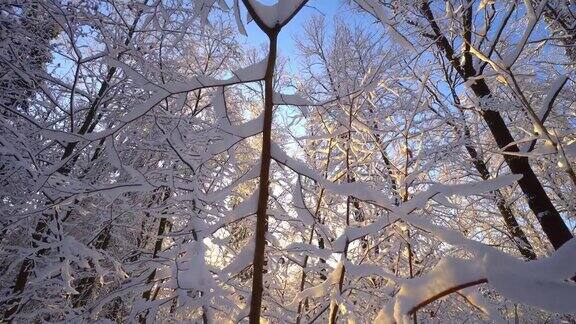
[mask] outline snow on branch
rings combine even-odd
[[[285,105],[304,106],[308,106],[313,105],[313,103],[306,99],[299,96],[295,94],[287,94],[275,92],[273,97],[273,101],[275,105]]]
[[[203,156],[203,162],[207,161],[215,156],[228,150],[237,143],[242,140],[259,134],[262,132],[263,124],[263,115],[258,116],[258,117],[240,125],[226,126],[219,129],[220,134],[223,135],[222,139],[215,142],[207,147],[206,152],[209,154]]]
[[[208,203],[212,203],[223,200],[231,194],[233,189],[245,182],[257,178],[259,175],[260,162],[253,166],[245,173],[233,181],[227,186],[217,191],[212,192],[205,194],[198,192],[197,195],[203,200]]]
[[[388,28],[388,32],[393,40],[398,44],[406,49],[410,51],[415,52],[416,50],[413,44],[403,35],[396,29],[393,22],[385,11],[382,5],[380,5],[377,1],[373,0],[355,0],[356,3],[363,9],[372,15]]]
[[[251,17],[262,23],[269,29],[285,25],[304,4],[307,0],[279,0],[276,4],[270,5],[263,4],[258,0],[248,0],[243,3],[252,8],[256,17]]]
[[[257,209],[258,193],[257,189],[251,196],[247,198],[235,208],[232,211],[224,213],[223,217],[220,217],[219,221],[213,225],[209,226],[206,230],[205,236],[210,235],[217,231],[217,230],[226,226],[231,223],[235,222],[248,216],[255,214]]]
[[[533,7],[531,1],[526,0],[524,1],[526,8],[528,21],[523,35],[521,39],[515,47],[510,51],[504,55],[503,59],[503,63],[506,68],[510,68],[518,59],[521,53],[525,47],[528,42],[530,36],[534,30],[543,11],[548,1],[545,0],[540,2],[539,6],[535,11]]]
[[[314,216],[310,210],[306,207],[302,193],[302,188],[300,179],[298,179],[293,189],[292,194],[292,204],[297,213],[298,218],[306,225],[313,225],[316,221]]]
[[[543,102],[540,110],[538,113],[538,118],[543,124],[552,109],[553,104],[556,98],[568,80],[568,75],[560,75],[552,84]]]
[[[332,295],[336,294],[338,282],[344,267],[343,263],[341,262],[336,265],[336,266],[332,272],[328,276],[326,280],[317,286],[311,287],[300,292],[295,296],[293,300],[287,307],[289,308],[293,308],[297,307],[298,303],[303,300],[307,298],[316,298],[325,296],[329,294]]]
[[[345,229],[342,235],[335,240],[333,244],[334,251],[339,252],[343,250],[347,243],[354,241],[368,235],[375,234],[390,224],[400,219],[430,232],[446,243],[459,246],[467,249],[471,251],[483,250],[483,244],[477,242],[466,238],[459,232],[442,227],[433,224],[423,217],[412,214],[415,210],[424,208],[427,203],[430,199],[437,199],[441,201],[438,197],[443,197],[455,195],[464,196],[470,196],[492,191],[505,186],[511,185],[521,177],[517,175],[506,175],[494,179],[473,183],[452,185],[434,184],[427,190],[415,195],[410,199],[398,207],[394,206],[389,207],[390,212],[387,218],[382,217],[368,225],[360,227],[350,227]],[[359,194],[356,198],[368,202],[373,201]]]
[[[522,177],[518,175],[507,175],[492,179],[474,183],[450,185],[434,184],[427,190],[416,195],[405,203],[398,207],[385,195],[368,184],[360,182],[336,184],[328,180],[305,164],[288,156],[276,143],[272,143],[272,158],[279,163],[285,165],[297,173],[315,181],[321,186],[332,192],[345,196],[352,196],[360,200],[374,204],[391,212],[388,218],[382,217],[370,224],[362,227],[349,227],[344,230],[343,234],[333,242],[333,252],[342,252],[347,243],[351,242],[367,235],[376,233],[389,224],[397,220],[401,219],[430,231],[441,239],[450,244],[461,245],[473,250],[477,249],[480,243],[466,239],[459,233],[432,224],[421,217],[410,215],[413,211],[424,207],[429,200],[438,196],[443,197],[455,195],[464,196],[476,195],[494,190],[512,184]]]
[[[486,246],[483,257],[476,257],[469,260],[446,257],[436,267],[422,277],[404,281],[399,292],[389,305],[380,311],[374,322],[379,323],[388,323],[392,318],[398,323],[405,323],[409,321],[409,316],[429,304],[445,296],[465,288],[487,283],[499,293],[512,301],[533,306],[552,312],[569,313],[576,309],[576,301],[573,297],[576,293],[576,285],[568,281],[576,272],[576,264],[573,260],[576,256],[576,240],[572,239],[564,245],[549,257],[529,262],[524,262]]]
[[[235,257],[230,264],[223,268],[221,272],[224,276],[225,280],[226,280],[240,272],[245,269],[252,264],[252,257],[254,253],[254,237],[248,239],[246,245],[242,249]]]
[[[131,122],[141,117],[157,105],[163,100],[173,95],[184,93],[206,88],[227,86],[242,83],[258,81],[264,78],[267,62],[267,58],[260,62],[244,68],[232,72],[232,77],[225,79],[218,79],[208,76],[198,76],[186,81],[177,81],[153,86],[154,90],[150,98],[139,104],[132,107],[128,113],[121,118],[122,123],[109,129],[103,131],[90,133],[81,137],[87,140],[94,141],[108,136],[118,131]],[[79,140],[70,136],[67,140],[74,142]],[[131,68],[123,64],[119,65],[127,70]],[[139,80],[148,85],[149,80]],[[131,76],[137,75],[132,72]]]
[[[353,196],[363,200],[373,202],[383,208],[390,209],[395,205],[393,203],[388,197],[369,185],[361,182],[336,184],[328,180],[314,170],[310,168],[304,163],[290,157],[275,143],[271,143],[271,150],[272,158],[279,163],[285,165],[297,173],[313,180],[326,189],[344,196]]]

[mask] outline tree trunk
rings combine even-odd
[[[537,257],[533,249],[524,232],[520,227],[511,209],[507,204],[504,196],[500,190],[494,190],[494,194],[496,201],[496,205],[499,211],[502,216],[509,234],[511,235],[514,243],[522,255],[529,260],[535,260]],[[483,180],[490,180],[490,174],[487,166],[483,160],[479,156],[475,148],[470,145],[465,145],[466,149],[473,161],[473,164]],[[469,134],[468,130],[464,131]]]
[[[73,295],[72,299],[73,307],[76,308],[85,306],[88,300],[91,296],[96,282],[96,276],[89,276],[81,279],[78,283],[76,289],[80,294]],[[106,250],[109,244],[111,236],[110,229],[111,225],[107,225],[98,236],[94,245],[94,249],[101,250]]]
[[[267,32],[270,43],[267,66],[265,74],[264,113],[264,117],[262,137],[262,148],[260,161],[261,165],[259,180],[259,194],[257,207],[256,222],[255,247],[253,261],[253,272],[251,302],[249,317],[250,324],[257,324],[260,322],[263,288],[263,278],[265,258],[266,233],[268,224],[267,215],[267,208],[269,193],[269,178],[271,159],[271,137],[273,114],[273,81],[277,50],[277,37],[280,29]]]
[[[518,183],[528,202],[529,207],[536,216],[543,230],[556,250],[573,237],[571,233],[545,191],[529,164],[528,158],[504,154],[505,161],[513,174],[519,174],[523,176]],[[441,50],[461,77],[466,81],[470,77],[475,76],[476,72],[471,63],[471,59],[467,59],[467,64],[461,66],[459,60],[455,57],[453,49],[437,24],[427,1],[422,1],[422,11],[433,30],[437,47]],[[482,109],[482,116],[489,128],[499,148],[504,149],[508,152],[519,152],[518,145],[511,145],[514,140],[500,113],[494,110]],[[491,92],[484,79],[477,79],[470,87],[478,99],[491,97]],[[470,56],[469,49],[465,55]]]
[[[512,173],[517,174],[521,174],[522,178],[517,182],[527,199],[530,208],[536,216],[540,223],[545,233],[555,249],[557,249],[573,237],[571,233],[542,186],[531,167],[528,158],[505,154],[504,158]],[[500,113],[492,110],[483,110],[482,115],[499,147],[503,149],[507,146],[506,152],[519,152],[518,145],[509,145],[515,141],[507,127]],[[480,98],[490,96],[490,92],[484,80],[478,80],[471,87],[476,95]]]
[[[320,224],[320,211],[322,203],[324,197],[325,189],[321,188],[316,206],[314,212],[314,217]],[[303,261],[301,279],[300,281],[299,292],[301,292],[304,290],[306,279],[306,269],[308,262],[309,258],[306,254]],[[327,177],[330,164],[331,157],[332,151],[332,139],[330,139],[328,146],[328,150],[325,168],[324,172],[324,176]],[[307,298],[305,298],[304,301],[300,301],[298,305],[297,313],[296,324],[301,324],[302,313],[301,315],[303,303],[305,306],[307,302]],[[308,241],[308,244],[311,244],[314,236],[315,231],[315,227],[313,224]],[[323,238],[318,234],[318,243],[319,249],[324,249],[324,245]],[[326,280],[326,277],[321,273],[321,280]],[[326,263],[326,261],[320,258],[320,263]]]

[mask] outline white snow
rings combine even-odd
[[[252,7],[258,16],[261,21],[269,28],[273,28],[276,26],[285,24],[287,21],[294,13],[305,0],[279,0],[276,4],[272,5],[268,5],[264,4],[257,0],[247,0]]]

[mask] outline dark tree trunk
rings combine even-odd
[[[73,307],[77,308],[85,306],[88,301],[92,295],[96,281],[96,276],[89,276],[81,279],[78,283],[76,289],[80,294],[73,295],[72,299]],[[107,225],[97,237],[93,247],[98,250],[106,250],[109,244],[111,236],[110,229],[110,225]]]
[[[522,255],[529,260],[535,260],[537,257],[533,249],[524,232],[520,227],[511,209],[507,204],[504,196],[500,190],[495,190],[494,193],[498,210],[502,216],[509,234],[511,235],[514,243]],[[472,159],[473,164],[483,180],[490,180],[490,174],[487,166],[483,160],[482,160],[473,146],[469,145],[464,146]]]
[[[571,233],[542,186],[531,167],[528,158],[506,154],[505,153],[504,158],[512,173],[523,175],[518,183],[528,202],[529,207],[536,216],[540,223],[545,233],[555,249],[557,249],[573,237]],[[490,130],[498,146],[503,149],[507,146],[506,152],[519,152],[518,145],[509,145],[515,141],[505,123],[500,113],[492,110],[483,110],[482,115]],[[490,96],[490,91],[484,80],[479,80],[470,87],[479,98]]]
[[[530,166],[528,158],[504,154],[505,161],[513,174],[521,174],[522,178],[518,183],[528,202],[529,207],[536,216],[542,228],[556,250],[573,237],[571,233],[553,204]],[[442,33],[427,1],[423,1],[421,9],[433,30],[436,45],[444,54],[461,77],[465,80],[477,74],[468,58],[462,67],[449,42]],[[499,148],[503,149],[507,152],[519,152],[518,145],[510,145],[515,141],[500,113],[489,109],[482,109],[482,116],[489,128],[491,133]],[[470,87],[478,99],[491,97],[491,92],[484,79],[477,79]],[[470,57],[469,47],[465,55]]]
[[[265,253],[267,221],[267,208],[269,193],[269,176],[271,160],[271,135],[273,112],[273,81],[277,50],[277,38],[279,30],[268,32],[269,42],[269,50],[267,66],[265,75],[264,122],[262,137],[261,168],[259,178],[259,194],[256,217],[255,252],[254,250],[253,268],[252,293],[249,320],[250,324],[257,324],[260,322],[263,288],[263,278],[265,258]]]

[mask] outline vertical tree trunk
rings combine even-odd
[[[496,201],[496,205],[499,211],[502,216],[509,234],[512,236],[513,242],[524,257],[529,260],[535,260],[537,256],[534,251],[532,246],[528,240],[526,235],[519,225],[511,209],[507,204],[504,196],[500,189],[493,191]],[[474,147],[470,145],[464,145],[472,160],[473,164],[483,180],[490,180],[490,174],[487,165],[480,157]],[[469,134],[468,130],[464,131]]]
[[[324,197],[325,189],[321,188],[314,212],[314,216],[317,221],[320,222],[320,211],[322,203]],[[303,291],[305,286],[306,278],[306,272],[305,272],[308,262],[310,256],[306,255],[303,260],[302,271],[299,289],[299,292]],[[332,151],[332,139],[330,139],[328,146],[328,150],[325,168],[324,176],[327,177],[330,164],[331,157]],[[300,301],[298,305],[297,313],[296,324],[300,324],[302,315],[301,313],[303,304],[306,304],[308,298],[305,298],[304,301]],[[311,244],[313,239],[315,230],[315,226],[313,224],[308,241],[308,244]],[[320,249],[324,249],[323,240],[319,235],[318,244]],[[321,259],[320,262],[324,261],[325,261]]]
[[[556,250],[573,237],[571,233],[553,204],[530,166],[528,158],[504,154],[505,161],[513,174],[519,174],[523,176],[518,183],[528,202],[529,207],[536,216],[543,230]],[[471,59],[467,59],[465,65],[461,66],[449,42],[442,33],[427,1],[423,1],[421,9],[433,30],[437,47],[441,50],[461,77],[466,80],[476,74]],[[519,152],[518,145],[510,145],[515,141],[500,113],[493,110],[483,109],[482,116],[489,128],[491,133],[499,148],[509,152]],[[491,92],[484,79],[476,79],[470,87],[478,99],[491,97]],[[470,56],[469,48],[464,55]]]
[[[506,228],[512,239],[515,245],[524,258],[531,260],[535,260],[537,257],[532,246],[528,240],[526,235],[518,223],[511,208],[507,205],[505,197],[501,190],[499,189],[493,191],[494,197],[496,201],[496,205],[504,221]],[[472,160],[473,165],[483,180],[489,180],[491,176],[487,165],[477,151],[472,145],[472,139],[470,129],[464,120],[463,133],[465,142],[464,147]],[[454,102],[458,108],[460,104],[460,101],[452,85],[450,80],[450,89]],[[448,121],[448,125],[452,126],[456,132],[460,132],[460,127],[458,124]],[[462,111],[460,111],[463,119],[464,117]],[[438,114],[437,110],[432,110]]]
[[[96,280],[96,276],[89,276],[81,279],[78,284],[76,289],[80,294],[73,295],[72,299],[73,307],[76,308],[84,306],[87,302],[93,291]],[[98,235],[93,246],[96,250],[106,250],[108,247],[110,241],[111,235],[112,224],[108,224]],[[99,156],[102,151],[101,148],[103,147],[105,139],[101,139],[99,144],[94,154],[91,159],[91,162],[95,162]],[[89,264],[92,266],[94,264]]]
[[[152,255],[152,259],[158,258],[159,254],[162,250],[162,246],[164,242],[164,235],[171,230],[171,224],[169,220],[165,217],[161,217],[159,222],[154,249]],[[156,296],[159,290],[159,287],[153,292],[154,285],[154,281],[156,276],[157,268],[153,268],[146,280],[146,284],[150,287],[142,293],[142,299],[148,301],[153,300]],[[168,189],[159,189],[159,196],[158,198],[161,203],[167,200],[172,192]],[[149,311],[145,311],[144,313],[140,315],[139,320],[141,323],[145,323]],[[156,201],[154,196],[152,202],[150,202],[149,207]]]
[[[351,183],[355,182],[355,178],[351,170],[351,165],[352,125],[354,110],[353,111],[354,105],[353,100],[350,100],[348,112],[348,124],[347,126],[348,130],[346,140],[347,139],[345,156],[346,174],[346,182]],[[351,196],[347,196],[346,205],[346,226],[349,227],[351,219],[352,208],[355,208],[355,219],[357,220],[363,218],[363,216],[357,216],[362,214],[360,208],[358,200]],[[343,262],[347,259],[347,254],[349,245],[347,240],[344,248],[341,259],[342,264],[340,274],[338,281],[338,293],[341,294],[345,275],[346,268]],[[331,301],[328,319],[330,324],[336,323],[339,307],[338,303]]]
[[[81,279],[78,283],[76,289],[80,293],[72,296],[73,308],[84,307],[91,296],[96,282],[96,276],[89,276]],[[99,250],[106,250],[109,244],[111,236],[110,229],[111,225],[107,225],[98,236],[94,244],[93,248]]]
[[[572,234],[561,217],[530,166],[528,158],[505,154],[504,158],[512,173],[519,174],[523,176],[518,183],[528,202],[529,207],[536,216],[540,223],[545,233],[555,249],[557,249],[573,237]],[[483,117],[499,147],[503,149],[507,147],[506,151],[511,152],[519,152],[518,145],[509,145],[515,141],[501,116],[498,112],[491,110],[483,110]],[[481,98],[491,95],[484,80],[479,80],[471,86],[475,94]]]
[[[259,180],[259,192],[256,217],[256,223],[255,246],[253,261],[253,270],[252,291],[250,304],[249,323],[256,324],[260,322],[263,288],[263,277],[265,258],[266,233],[267,229],[267,208],[269,193],[269,178],[271,159],[271,136],[273,116],[273,81],[277,50],[277,43],[278,29],[267,33],[269,40],[269,50],[267,66],[264,80],[265,84],[264,103],[264,116],[262,138],[262,148],[260,161],[261,165]]]
[[[23,261],[20,267],[19,272],[16,278],[12,293],[18,296],[6,302],[7,308],[2,319],[5,321],[9,321],[11,317],[17,313],[20,308],[21,295],[24,291],[30,274],[32,273],[34,266],[34,260],[30,257],[26,257]],[[44,236],[47,230],[48,224],[53,218],[55,214],[44,214],[38,222],[32,235],[32,240],[31,247],[37,249],[39,246],[37,242],[44,242],[46,241]],[[37,257],[43,255],[48,251],[45,249],[41,249],[35,253]]]

